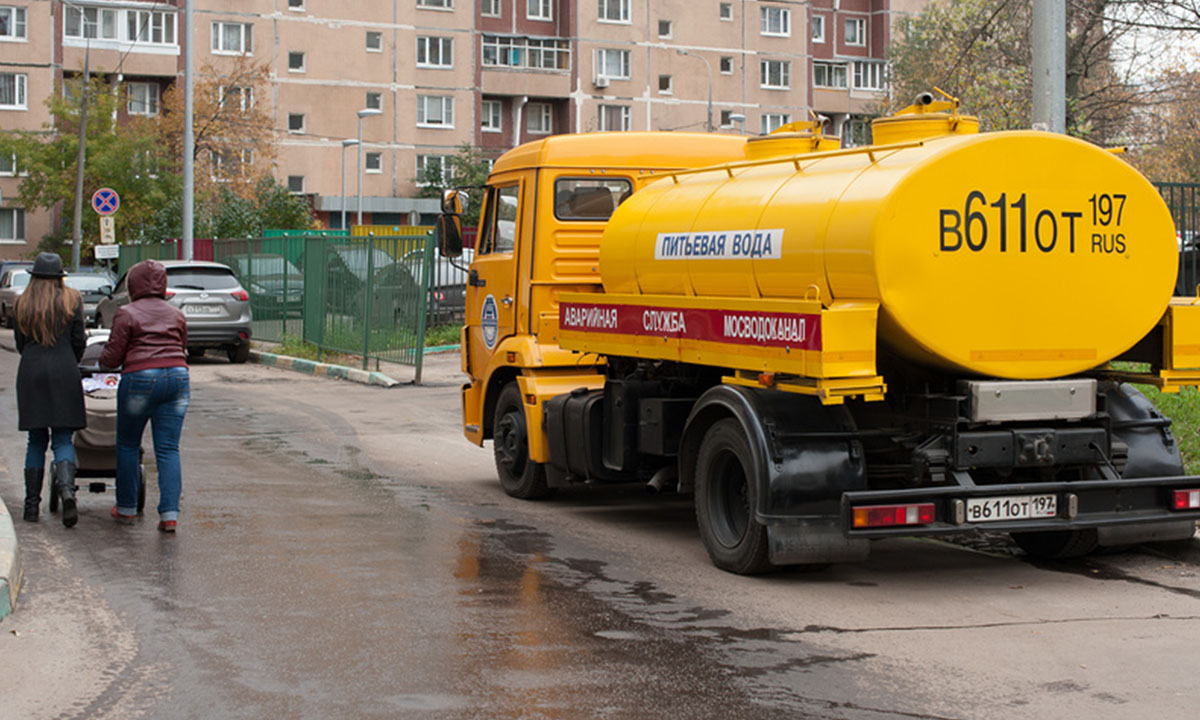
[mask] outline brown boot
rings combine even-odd
[[[29,522],[37,522],[39,518],[39,513],[43,483],[43,468],[24,468],[24,474],[26,495],[25,493],[23,520]]]

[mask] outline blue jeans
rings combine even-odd
[[[27,449],[25,463],[25,468],[36,469],[43,469],[45,465],[45,456],[48,446],[53,448],[54,459],[55,463],[65,461],[76,462],[76,456],[72,442],[73,430],[55,428],[48,430],[43,428],[28,431]]]
[[[184,419],[190,398],[189,374],[186,366],[143,370],[127,373],[122,376],[118,389],[117,446],[117,471],[116,494],[119,512],[128,515],[136,514],[141,442],[146,423],[151,422],[160,496],[158,510],[163,520],[177,520],[182,481],[179,442]]]

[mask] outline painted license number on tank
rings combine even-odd
[[[1121,255],[1127,251],[1127,239],[1122,227],[1127,195],[1122,193],[1095,193],[1081,203],[1078,210],[1038,208],[1031,205],[1025,193],[1015,197],[1005,193],[989,196],[978,189],[968,193],[961,208],[939,208],[938,213],[939,249],[944,252],[980,252],[988,249],[1002,253],[1013,252],[1086,252],[1109,255]]]

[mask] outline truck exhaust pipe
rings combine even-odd
[[[647,484],[647,490],[650,495],[657,495],[666,492],[676,490],[678,483],[678,468],[674,465],[669,465],[661,468],[654,474]]]

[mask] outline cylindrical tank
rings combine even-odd
[[[600,271],[606,293],[781,298],[819,297],[824,303],[861,298],[880,302],[879,337],[888,347],[917,362],[968,374],[1021,379],[1060,377],[1093,368],[1124,352],[1149,332],[1162,316],[1173,290],[1178,257],[1172,220],[1156,189],[1120,158],[1083,141],[1060,135],[1030,131],[971,134],[959,124],[948,134],[916,140],[924,133],[896,126],[892,135],[908,144],[872,147],[872,154],[836,152],[680,175],[653,183],[622,204],[611,218],[601,244]]]

